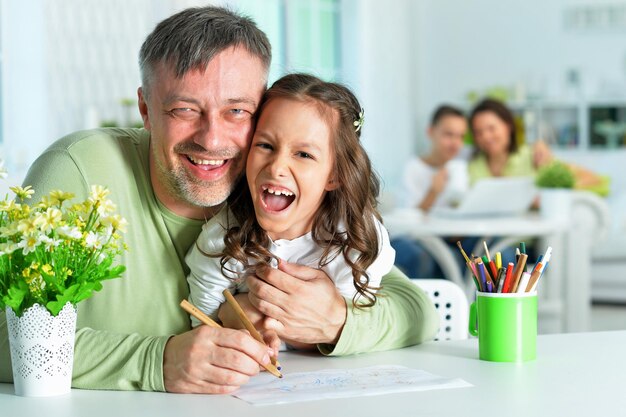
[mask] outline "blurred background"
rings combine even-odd
[[[290,70],[308,71],[327,79],[342,81],[354,89],[365,107],[364,142],[389,194],[395,190],[405,160],[428,145],[424,134],[431,111],[444,101],[467,109],[485,94],[504,99],[516,112],[524,141],[532,142],[541,137],[550,143],[556,154],[612,177],[612,188],[626,186],[620,176],[626,151],[626,1],[598,2],[577,0],[508,0],[475,0],[471,2],[448,0],[396,0],[385,2],[373,0],[259,0],[203,1],[181,0],[31,0],[27,2],[0,0],[0,153],[13,177],[22,175],[37,155],[52,141],[75,130],[100,126],[135,125],[141,122],[136,107],[136,90],[139,84],[137,54],[142,41],[158,21],[183,8],[211,3],[224,4],[252,16],[269,36],[274,49],[271,81]]]

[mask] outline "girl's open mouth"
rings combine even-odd
[[[265,207],[268,211],[277,212],[284,210],[289,207],[296,197],[294,193],[287,189],[264,185],[262,189],[261,199]]]

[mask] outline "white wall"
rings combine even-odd
[[[10,173],[24,170],[30,162],[30,151],[38,152],[45,147],[47,135],[48,122],[50,118],[46,101],[48,94],[46,83],[46,51],[44,42],[45,22],[44,0],[33,0],[28,2],[2,1],[2,19],[0,23],[2,34],[2,60],[3,64],[2,81],[2,107],[4,111],[1,155]]]
[[[415,134],[416,102],[417,69],[415,64],[416,48],[415,2],[410,0],[398,0],[391,2],[383,2],[375,0],[347,0],[342,2],[342,28],[344,39],[342,59],[344,71],[342,79],[355,90],[365,110],[365,121],[362,139],[375,168],[382,178],[385,191],[390,191],[400,178],[402,171],[402,160],[412,152]]]
[[[463,104],[468,90],[483,90],[489,86],[521,87],[526,96],[532,94],[555,99],[570,98],[572,91],[567,89],[567,72],[573,68],[580,73],[582,92],[585,98],[613,98],[626,96],[626,22],[611,28],[582,30],[568,29],[565,24],[565,13],[579,7],[606,7],[607,3],[577,0],[511,0],[504,2],[500,0],[475,0],[468,2],[449,0],[420,0],[418,64],[420,76],[417,88],[420,125],[423,127],[432,108],[444,100]],[[609,3],[616,7],[626,7],[626,0],[615,0]]]

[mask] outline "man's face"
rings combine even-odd
[[[230,48],[219,53],[211,60],[205,70],[197,69],[188,71],[183,77],[177,79],[172,69],[163,64],[156,66],[148,92],[139,88],[139,106],[145,127],[151,133],[150,154],[151,183],[159,200],[174,213],[191,218],[204,218],[207,213],[206,208],[219,205],[227,198],[244,169],[248,148],[254,129],[254,115],[265,89],[267,72],[261,60],[242,48]]]

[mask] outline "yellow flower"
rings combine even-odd
[[[22,187],[18,186],[13,186],[15,187],[10,187],[10,190],[14,192],[18,198],[22,200],[31,198],[35,191],[33,190],[31,186]]]
[[[74,198],[75,194],[68,192],[64,192],[60,190],[54,190],[50,192],[50,194],[51,199],[53,199],[57,201],[59,206],[65,201]]]
[[[14,200],[9,200],[7,201],[5,200],[0,202],[0,211],[10,213],[14,215],[18,213],[16,212],[21,212],[22,208],[21,204],[16,204]]]
[[[117,208],[115,204],[110,200],[106,199],[108,200],[103,200],[100,204],[97,209],[98,214],[102,217],[108,216],[110,212],[111,213],[115,212],[116,208]]]
[[[23,234],[26,235],[31,234],[37,231],[37,226],[33,220],[29,218],[30,219],[24,219],[19,221],[17,225],[17,230]]]
[[[106,217],[101,219],[101,224],[105,226],[111,226],[115,230],[122,232],[126,232],[128,223],[125,218],[122,217],[118,214]]]
[[[110,191],[106,188],[99,185],[92,185],[89,200],[94,203],[102,201],[109,195]]]
[[[41,267],[41,271],[46,274],[49,275],[54,275],[54,271],[51,265],[49,264],[45,264]]]
[[[48,195],[45,196],[43,196],[39,202],[36,206],[36,207],[40,209],[45,210],[57,204],[57,201]]]
[[[62,219],[62,212],[56,208],[50,207],[43,213],[36,213],[35,218],[33,222],[40,230],[46,233],[53,229],[57,227]]]

